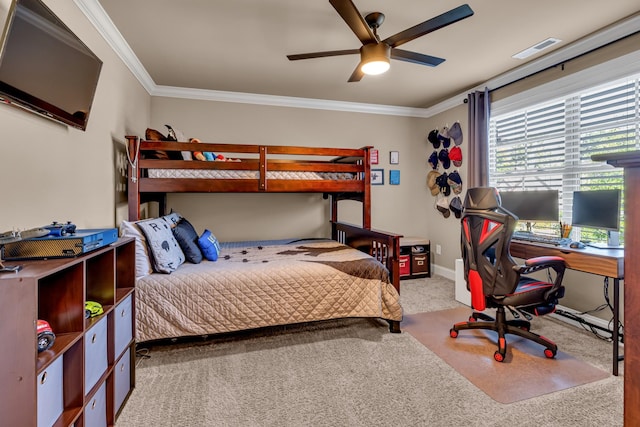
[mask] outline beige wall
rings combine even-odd
[[[104,62],[86,133],[15,108],[0,104],[0,127],[2,134],[0,145],[0,178],[2,198],[0,220],[0,232],[15,229],[26,229],[47,224],[54,220],[61,221],[71,220],[81,228],[114,227],[126,212],[115,208],[114,143],[124,143],[124,135],[146,126],[150,116],[150,97],[72,1],[66,0],[50,0],[45,2],[93,51]]]
[[[385,185],[372,187],[372,227],[408,235],[425,235],[430,228],[429,220],[432,210],[425,183],[427,169],[427,146],[424,119],[381,115],[218,102],[154,97],[152,101],[152,127],[166,133],[165,123],[183,131],[186,137],[197,137],[203,141],[211,142],[342,147],[359,147],[370,145],[379,149],[380,164],[376,166],[385,170]],[[282,238],[294,236],[328,236],[329,203],[316,194],[210,194],[169,196],[169,206],[191,219],[198,232],[208,227],[222,241],[267,238]],[[354,202],[341,202],[340,220],[358,224],[361,220],[361,204]],[[401,185],[388,185],[390,150],[400,151],[400,163],[395,168],[401,170]]]

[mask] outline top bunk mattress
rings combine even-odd
[[[209,169],[205,170],[201,169],[148,169],[148,178],[181,178],[204,179],[259,179],[259,172],[251,170],[217,170]],[[267,171],[266,175],[266,179],[294,180],[335,180],[339,181],[348,180],[354,180],[357,174],[351,173],[325,172],[297,171]]]

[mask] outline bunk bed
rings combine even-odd
[[[293,323],[349,317],[372,317],[388,320],[391,332],[399,332],[402,310],[399,301],[399,235],[371,229],[370,161],[370,146],[357,149],[288,146],[227,144],[144,140],[134,136],[127,136],[129,222],[140,221],[140,205],[147,202],[158,202],[160,216],[166,214],[166,198],[168,193],[225,193],[232,192],[255,193],[322,193],[331,203],[331,238],[324,241],[252,242],[223,244],[221,260],[194,265],[185,264],[169,275],[156,273],[138,279],[136,309],[139,328],[137,335],[139,341],[227,332]],[[280,256],[292,252],[302,252],[301,265],[310,266],[310,252],[317,257],[317,250],[327,257],[319,274],[338,275],[342,289],[336,289],[334,282],[325,291],[326,278],[320,277],[308,284],[298,285],[295,278],[286,276],[290,270]],[[338,222],[338,202],[342,200],[355,200],[362,203],[362,227]],[[281,262],[283,268],[270,278],[261,279],[257,288],[248,289],[249,280],[238,273],[262,264],[272,269]],[[258,253],[271,255],[262,261],[237,254]],[[212,278],[208,282],[190,286],[195,276]],[[176,301],[170,308],[162,306],[169,299]],[[215,301],[205,301],[203,310],[197,307],[210,296]],[[336,294],[345,296],[341,301],[331,300]],[[340,273],[326,267],[340,265]],[[200,161],[205,152],[212,161]],[[215,274],[201,272],[207,268],[215,270]],[[220,273],[227,267],[236,273]],[[240,277],[237,283],[232,283],[231,277]],[[328,253],[340,254],[334,260]],[[226,278],[216,282],[213,276]],[[261,294],[256,304],[255,293]],[[375,264],[383,269],[370,268]],[[308,271],[302,274],[308,280]],[[240,258],[242,263],[233,263]]]

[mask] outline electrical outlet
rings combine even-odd
[[[436,246],[436,253],[437,255],[441,255],[441,246],[442,245],[438,244]]]

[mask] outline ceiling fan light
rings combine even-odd
[[[382,42],[377,44],[370,44],[364,45],[360,48],[361,54],[361,70],[364,74],[371,75],[377,75],[386,72],[390,67],[390,47]]]
[[[363,64],[361,67],[362,72],[368,75],[378,75],[386,72],[390,67],[389,61],[375,60]]]

